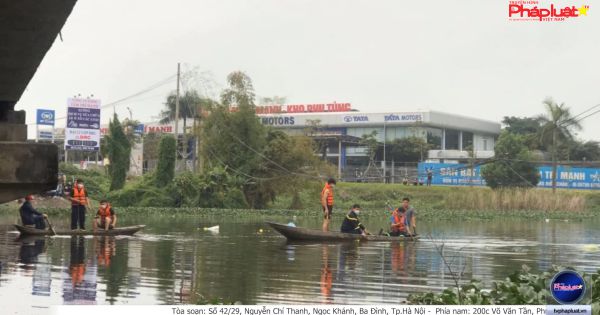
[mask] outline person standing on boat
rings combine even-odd
[[[104,229],[106,232],[108,229],[112,229],[116,227],[117,217],[115,212],[108,201],[102,200],[100,203],[100,207],[96,215],[94,228]]]
[[[39,212],[34,208],[32,203],[34,199],[33,195],[28,195],[25,199],[19,210],[23,226],[31,225],[35,225],[35,229],[42,229],[42,230],[46,228],[45,222],[44,222],[47,217],[47,215]]]
[[[414,209],[410,204],[410,200],[408,197],[404,197],[402,203],[402,207],[401,207],[404,211],[405,223],[408,235],[410,236],[413,235],[417,235],[416,230],[416,213]]]
[[[322,229],[324,232],[328,232],[329,228],[329,223],[331,218],[334,202],[334,194],[333,190],[336,184],[336,179],[330,178],[327,182],[322,190],[321,195],[321,203],[324,215],[324,219]]]
[[[75,185],[71,191],[69,199],[72,203],[71,224],[71,230],[75,230],[79,227],[80,230],[85,230],[85,217],[86,207],[90,204],[87,192],[84,186],[83,180],[77,178]]]
[[[344,233],[356,234],[367,235],[366,229],[359,220],[358,216],[360,213],[361,208],[358,204],[354,204],[342,223],[341,228],[341,232]]]

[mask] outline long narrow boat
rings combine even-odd
[[[270,226],[289,240],[296,241],[309,241],[322,242],[333,241],[337,242],[350,241],[357,241],[388,242],[414,240],[418,240],[419,236],[407,237],[401,236],[397,237],[381,235],[370,235],[364,236],[356,234],[352,234],[337,232],[324,232],[319,230],[296,227],[270,222],[265,222]]]
[[[137,225],[133,226],[120,227],[112,229],[106,231],[102,229],[92,230],[56,230],[56,235],[132,235],[139,231],[145,227],[145,225]],[[20,225],[14,225],[16,229],[20,232],[21,236],[34,235],[55,235],[49,229],[43,230],[33,228]]]

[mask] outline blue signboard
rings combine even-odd
[[[47,125],[54,126],[55,122],[55,111],[53,110],[41,109],[37,109],[37,118],[36,120],[38,125]]]
[[[144,132],[144,124],[140,124],[136,126],[134,130],[134,134],[142,136]]]
[[[421,182],[425,182],[429,171],[432,175],[432,185],[471,186],[485,186],[485,181],[481,176],[481,166],[476,166],[472,167],[467,164],[435,163],[419,163],[418,168],[419,177]],[[600,168],[590,168],[559,166],[557,169],[557,188],[582,189],[596,189],[600,190]],[[538,166],[539,176],[540,174],[538,187],[552,187],[552,168],[549,166]]]

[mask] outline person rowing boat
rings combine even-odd
[[[360,213],[361,208],[358,204],[354,204],[342,223],[341,228],[341,233],[360,234],[364,236],[369,234],[363,224],[359,220],[358,216]]]
[[[46,228],[45,220],[47,219],[47,215],[39,212],[33,206],[33,202],[34,198],[33,195],[28,195],[25,199],[19,210],[20,215],[22,222],[24,226],[35,226],[35,228],[41,230],[45,230]]]

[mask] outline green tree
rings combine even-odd
[[[316,178],[320,170],[320,164],[315,162],[316,158],[313,154],[313,142],[307,137],[291,137],[279,131],[272,130],[261,124],[255,112],[254,91],[250,78],[242,72],[234,72],[228,76],[228,86],[221,95],[221,104],[214,107],[202,126],[202,153],[206,161],[204,173],[220,174],[217,170],[222,168],[232,176],[237,177],[237,181],[226,180],[229,184],[238,182],[248,205],[253,208],[263,208],[274,199],[277,194],[290,192],[297,183]]]
[[[541,120],[537,117],[527,117],[505,116],[502,121],[502,124],[504,124],[504,130],[516,134],[522,135],[528,147],[533,150],[536,149],[543,149],[540,143],[539,139],[539,135],[541,128]]]
[[[109,161],[108,172],[111,179],[110,191],[121,189],[124,187],[128,170],[130,166],[131,144],[124,131],[123,127],[118,118],[116,113],[109,125],[109,133],[106,137],[106,149]]]
[[[498,159],[491,164],[483,166],[481,172],[488,186],[494,189],[498,188],[517,187],[535,187],[539,181],[539,175],[537,169],[533,163],[531,163],[532,159],[529,152],[522,135],[513,134],[503,130],[495,146],[495,158]]]
[[[160,187],[164,187],[170,184],[174,177],[175,156],[176,142],[174,137],[170,135],[162,135],[159,145],[159,157],[156,171],[155,176],[155,182],[156,186]]]
[[[538,133],[541,127],[540,119],[535,117],[524,117],[508,116],[504,116],[502,122],[505,126],[505,130],[512,133],[521,135],[536,134]]]
[[[564,103],[558,104],[554,102],[551,98],[548,98],[543,102],[546,112],[538,117],[542,125],[539,135],[540,137],[540,141],[545,147],[550,149],[552,157],[552,189],[554,193],[556,189],[556,178],[559,149],[561,145],[566,145],[574,140],[574,131],[583,129],[582,128],[578,121],[571,115],[570,110]]]
[[[212,107],[216,106],[217,102],[209,98],[201,96],[196,90],[188,90],[179,98],[179,118],[183,120],[183,154],[187,154],[187,143],[188,145],[187,137],[189,132],[187,124],[189,119],[193,120],[193,129],[192,133],[196,133],[196,127],[197,123]],[[159,122],[163,123],[167,123],[175,120],[176,112],[176,93],[174,92],[168,95],[165,104],[166,108],[160,114],[162,118]]]
[[[569,159],[576,161],[600,161],[600,143],[597,141],[588,141],[584,142],[580,141],[574,141],[572,145],[570,146],[569,151]]]
[[[417,162],[423,160],[423,154],[429,150],[430,146],[423,138],[411,136],[406,138],[396,139],[389,145],[389,156],[396,162]]]
[[[373,130],[371,133],[362,135],[360,142],[361,145],[366,147],[367,151],[367,155],[369,158],[369,164],[374,163],[375,157],[376,156],[379,145],[379,144],[376,137],[377,135],[377,131]]]
[[[234,72],[228,76],[229,87],[222,92],[221,99],[222,105],[216,106],[205,121],[203,128],[203,149],[206,159],[212,161],[215,166],[219,165],[239,171],[238,175],[243,174],[249,175],[252,171],[258,169],[263,159],[260,155],[266,144],[266,127],[261,124],[255,113],[254,92],[250,78],[241,72]]]
[[[189,90],[179,97],[179,119],[183,120],[184,131],[187,127],[187,120],[198,116],[200,110],[200,105],[207,101],[199,95],[197,91],[193,90]],[[167,123],[175,120],[176,110],[176,93],[172,92],[167,97],[165,104],[166,109],[161,112],[161,123]]]

